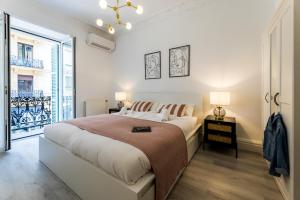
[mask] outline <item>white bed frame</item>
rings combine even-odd
[[[128,185],[116,178],[108,174],[99,168],[73,154],[66,149],[49,140],[43,136],[40,136],[39,141],[39,160],[61,179],[76,193],[84,200],[143,200],[155,200],[155,177],[153,173],[149,173],[144,176],[134,185]],[[162,96],[168,96],[172,98],[170,103],[187,103],[196,105],[201,110],[202,106],[202,101],[200,97],[194,94],[193,99],[191,95],[184,94],[169,94],[147,93],[149,94],[143,93],[143,97],[153,101],[157,99],[163,99],[168,100]],[[195,129],[190,137],[187,141],[188,153],[188,160],[190,161],[199,147],[202,136],[200,123]],[[197,110],[198,116],[201,111]],[[143,100],[137,97],[136,100]],[[183,97],[187,97],[185,101]],[[180,176],[176,178],[179,179]]]

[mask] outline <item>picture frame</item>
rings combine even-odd
[[[145,80],[156,79],[161,79],[161,51],[158,51],[156,52],[145,54],[144,58],[145,62]]]
[[[184,77],[190,76],[190,60],[191,46],[189,45],[184,45],[186,46],[182,46],[169,49],[169,78]]]

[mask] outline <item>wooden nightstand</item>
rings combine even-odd
[[[109,108],[109,114],[113,113],[120,112],[121,109],[119,108]]]
[[[235,118],[229,117],[225,117],[224,120],[216,120],[214,116],[210,115],[205,118],[204,123],[204,130],[203,147],[203,151],[205,148],[205,144],[208,143],[227,146],[236,150],[236,159],[238,156],[238,151],[236,135],[236,122]]]

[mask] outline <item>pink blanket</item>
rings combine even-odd
[[[86,130],[89,132],[111,138],[131,145],[141,150],[148,158],[151,164],[155,176],[156,196],[156,200],[163,200],[166,196],[179,174],[186,166],[188,162],[187,153],[187,146],[186,141],[181,129],[175,125],[164,123],[132,118],[114,115],[101,115],[97,116],[76,119],[65,122],[76,126],[81,129]],[[150,126],[153,132],[145,133],[132,133],[132,128],[136,126]]]

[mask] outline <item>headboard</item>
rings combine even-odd
[[[146,101],[146,100],[155,102],[164,103],[168,103],[187,104],[191,104],[195,105],[194,113],[193,115],[198,117],[201,120],[203,116],[203,100],[201,95],[196,93],[179,93],[159,92],[136,92],[128,95],[128,100],[133,101]]]

